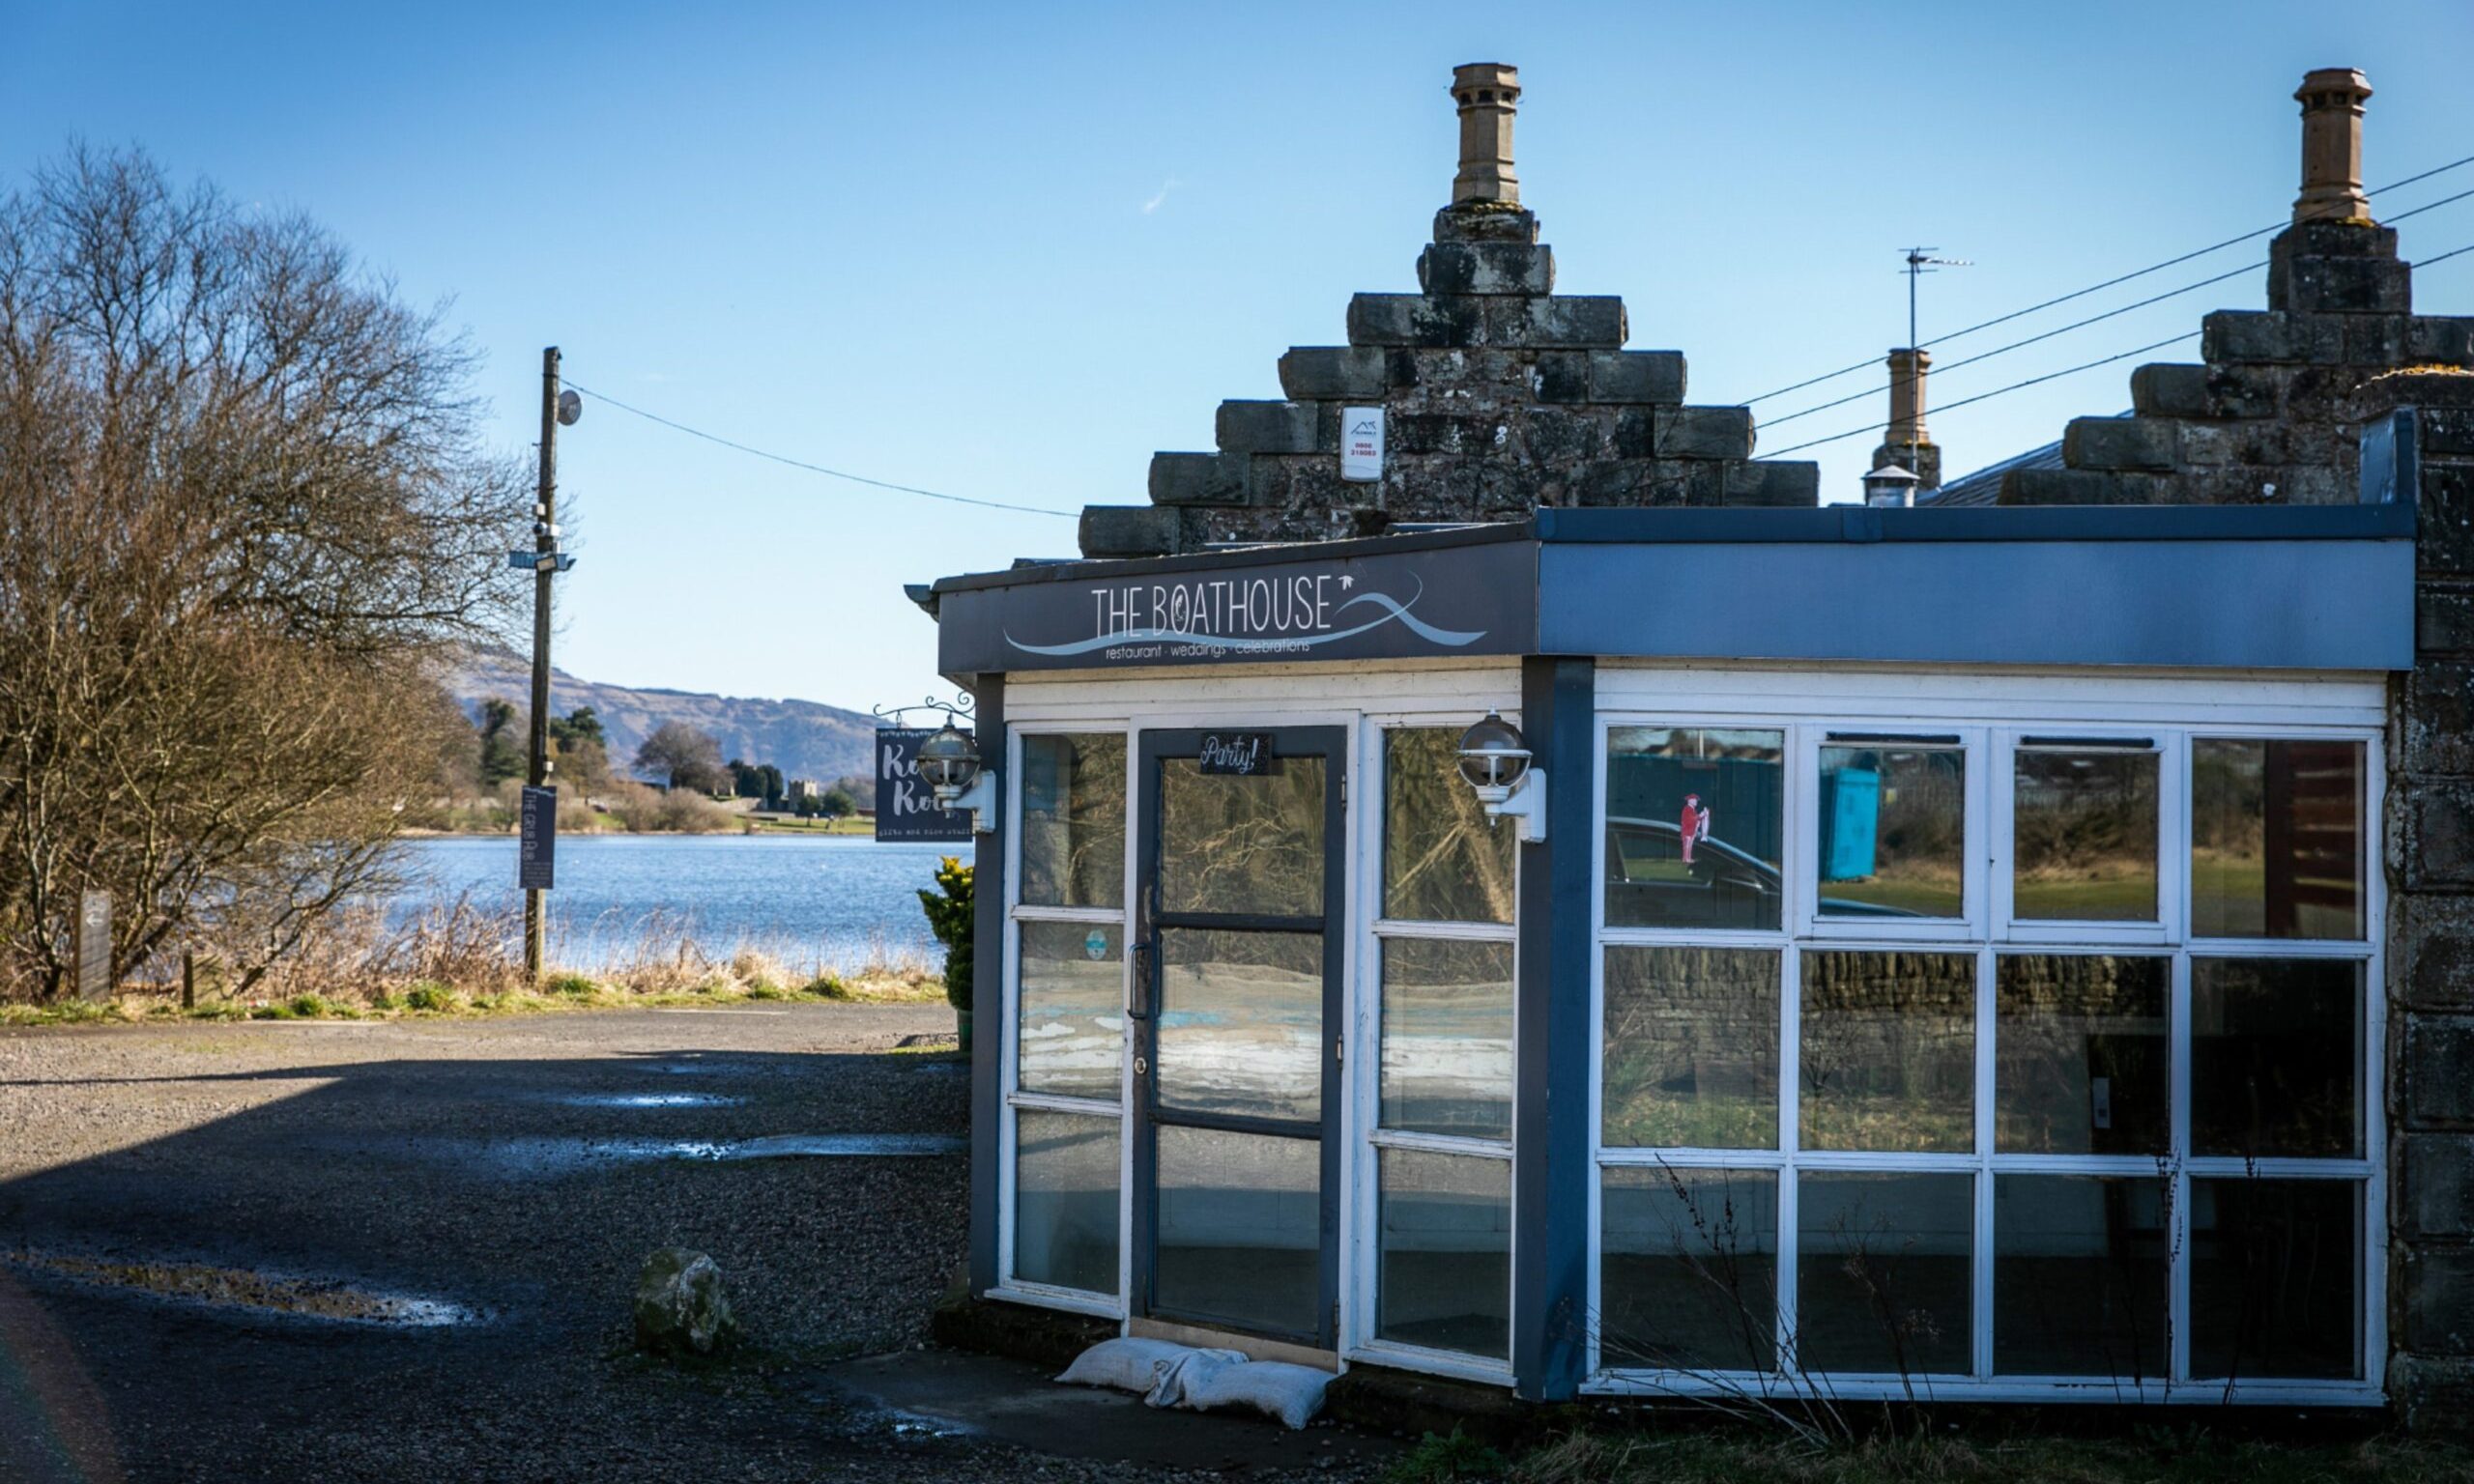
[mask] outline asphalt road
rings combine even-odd
[[[826,1374],[836,1359],[923,1347],[928,1312],[964,1259],[966,1158],[959,1153],[736,1158],[750,1141],[792,1135],[902,1134],[910,1149],[959,1139],[966,1120],[967,1079],[954,1057],[899,1048],[904,1040],[951,1033],[942,1007],[799,1006],[699,1013],[621,1012],[494,1020],[215,1024],[0,1032],[0,1480],[942,1479],[1176,1477],[1159,1466],[1052,1457],[873,1406]],[[683,1371],[637,1358],[628,1345],[628,1294],[645,1254],[669,1243],[708,1251],[722,1267],[750,1345],[732,1364]],[[408,1313],[423,1324],[305,1316],[302,1307]]]

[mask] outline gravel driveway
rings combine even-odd
[[[1164,1479],[1162,1470],[1050,1459],[917,1424],[860,1403],[822,1375],[832,1359],[922,1345],[928,1312],[964,1259],[966,1160],[961,1153],[786,1158],[712,1157],[779,1135],[889,1133],[934,1149],[965,1129],[967,1081],[955,1058],[898,1046],[952,1028],[943,1007],[798,1006],[705,1012],[615,1012],[497,1020],[214,1024],[0,1032],[0,1479]],[[738,1361],[687,1374],[639,1361],[627,1348],[626,1295],[645,1253],[673,1242],[710,1252],[724,1269],[752,1347]],[[436,1323],[359,1323],[278,1312],[264,1305],[331,1286]],[[147,1284],[210,1297],[158,1297]]]

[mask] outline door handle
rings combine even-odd
[[[1158,946],[1152,924],[1158,909],[1158,889],[1156,881],[1148,886],[1137,901],[1136,934],[1132,947],[1132,970],[1126,1008],[1128,1019],[1146,1022],[1154,1017],[1152,980],[1156,952]]]

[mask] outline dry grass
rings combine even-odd
[[[1826,1446],[1736,1431],[1672,1436],[1578,1433],[1510,1460],[1461,1439],[1429,1438],[1391,1471],[1391,1484],[1446,1484],[1450,1481],[1504,1480],[1509,1484],[1972,1484],[2028,1480],[2042,1484],[2466,1484],[2474,1479],[2474,1452],[2443,1443],[2389,1438],[2317,1443],[2223,1435],[2206,1427],[2159,1423],[2114,1438],[2028,1437],[1993,1440],[1951,1433],[1884,1436]]]
[[[929,958],[877,938],[859,952],[835,956],[782,942],[707,942],[695,937],[685,919],[657,915],[640,922],[621,943],[588,934],[589,969],[552,962],[539,985],[527,985],[521,967],[522,924],[519,910],[488,911],[461,898],[390,929],[376,911],[339,916],[240,999],[212,963],[199,965],[193,1008],[182,1009],[176,967],[105,1002],[0,1003],[0,1025],[104,1023],[168,1018],[365,1018],[505,1013],[772,1000],[903,1003],[942,1002],[942,979]]]

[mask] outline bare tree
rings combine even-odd
[[[126,971],[175,946],[206,945],[252,982],[326,912],[382,880],[402,800],[426,786],[446,747],[433,674],[446,644],[502,631],[519,591],[502,556],[532,513],[521,467],[481,449],[470,351],[306,218],[239,209],[207,186],[178,189],[146,156],[76,148],[0,203],[0,988],[56,992],[66,974],[67,925],[78,891],[99,886],[115,896],[114,959]]]
[[[663,777],[673,788],[716,791],[729,784],[731,774],[722,759],[719,743],[712,735],[689,725],[676,720],[663,722],[642,740],[631,762],[637,772]]]

